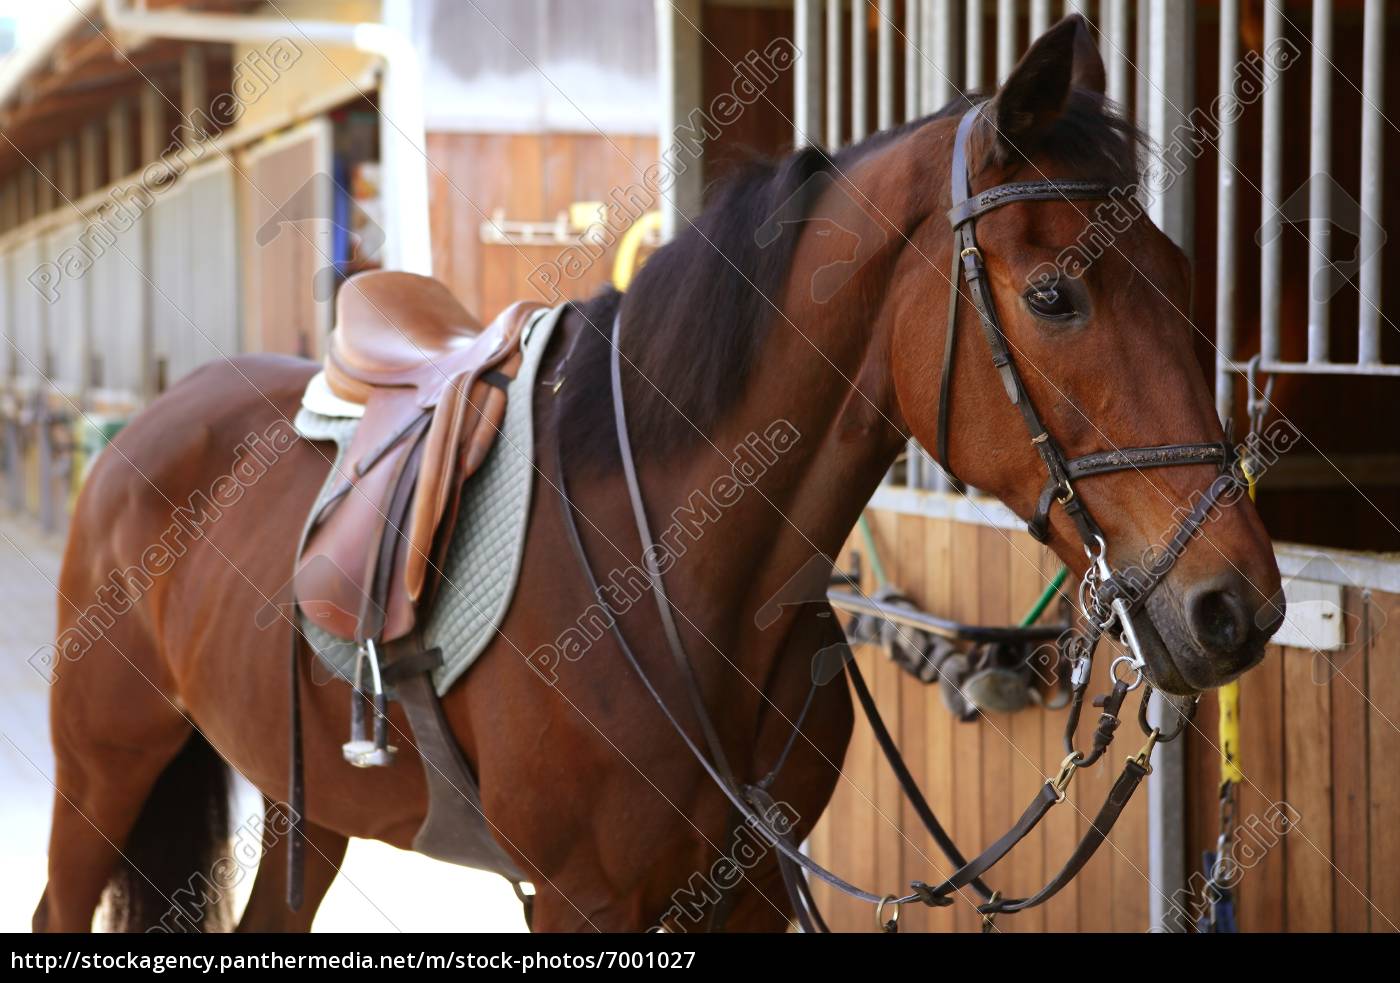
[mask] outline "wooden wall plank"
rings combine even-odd
[[[900,684],[901,705],[900,747],[911,773],[926,791],[930,783],[927,737],[929,712],[939,710],[927,704],[927,687],[904,673]],[[920,606],[928,606],[925,532],[928,522],[920,517],[905,515],[897,517],[895,557],[899,574],[898,586]],[[899,883],[907,886],[912,880],[925,880],[951,869],[907,799],[901,806],[901,823],[907,837]],[[917,904],[907,907],[901,916],[901,930],[923,932],[930,928],[930,908]]]
[[[1014,748],[1009,785],[1014,806],[1019,810],[1053,772],[1046,763],[1043,716],[1058,716],[1034,707],[1009,716],[1009,734]],[[1042,548],[1025,533],[1011,533],[1008,580],[1009,584],[1010,624],[1017,623],[1037,600],[1048,582],[1041,569]],[[1043,831],[1037,831],[1018,846],[1004,878],[1004,884],[1015,896],[1024,897],[1039,889],[1046,880],[1045,857],[1046,839]],[[1038,932],[1045,930],[1046,912],[1042,906],[998,921],[1002,931]],[[1043,620],[1055,618],[1053,607]]]
[[[1047,871],[1056,871],[1069,858],[1082,832],[1087,826],[1078,809],[1070,806],[1074,793],[1072,788],[1070,801],[1057,806],[1043,823]],[[1077,880],[1067,885],[1058,895],[1044,906],[1046,930],[1053,932],[1071,932],[1079,930],[1079,885]],[[1043,713],[1042,726],[1046,774],[1054,776],[1066,752],[1063,744],[1066,710]],[[1041,550],[1041,573],[1049,580],[1058,570],[1061,562],[1048,550]],[[1065,589],[1072,594],[1073,584]]]
[[[1284,842],[1286,905],[1285,928],[1290,931],[1332,931],[1332,874],[1331,860],[1332,824],[1331,742],[1328,724],[1329,687],[1318,683],[1314,674],[1314,653],[1290,648],[1283,651],[1283,681],[1286,716],[1284,734],[1285,791],[1288,801],[1301,817]]]
[[[1371,912],[1370,927],[1375,932],[1395,932],[1400,929],[1400,824],[1396,818],[1400,813],[1400,596],[1374,594],[1372,643],[1367,648],[1367,666],[1369,709],[1367,719],[1370,772],[1370,819],[1369,828]]]
[[[1366,645],[1364,626],[1368,624],[1371,601],[1354,588],[1347,591],[1344,601],[1348,614],[1348,648],[1317,659],[1314,666],[1329,677],[1319,681],[1329,688],[1331,741],[1332,807],[1332,842],[1334,930],[1341,932],[1365,932],[1370,925],[1370,870],[1368,862],[1368,776]]]
[[[903,791],[873,737],[873,771],[870,794],[874,800],[875,866],[873,883],[883,892],[901,892],[907,883],[902,877],[903,856],[909,840],[918,828],[917,823],[907,827],[903,822]],[[883,650],[875,649],[872,660],[872,669],[867,678],[881,714],[891,734],[900,735],[902,731],[901,690],[903,672],[891,663]],[[898,562],[900,554],[898,546],[898,516],[889,511],[872,514],[872,527],[880,556],[887,562]],[[887,575],[892,576],[903,573],[897,564]],[[869,730],[868,723],[858,719],[857,726]]]
[[[1284,801],[1284,656],[1282,648],[1271,646],[1265,660],[1255,669],[1241,677],[1240,699],[1241,769],[1246,779],[1238,791],[1237,813],[1241,820],[1266,815],[1273,804]],[[1239,927],[1243,933],[1284,931],[1285,846],[1279,845],[1267,851],[1244,872],[1237,899]]]
[[[953,789],[952,824],[953,836],[966,855],[972,856],[983,847],[985,840],[982,819],[982,801],[985,793],[981,725],[957,723],[952,732],[953,763]],[[978,527],[954,523],[951,534],[951,553],[956,566],[947,616],[959,621],[976,622],[980,616],[979,586],[982,582],[981,571],[980,533]],[[958,931],[975,931],[980,929],[980,919],[973,902],[976,896],[966,891],[965,898],[950,907],[954,914],[954,925]]]
[[[983,712],[976,725],[981,737],[982,767],[982,835],[976,842],[970,841],[965,849],[970,853],[979,850],[1012,826],[1020,811],[1013,803],[1013,758],[1017,757],[1011,734],[1011,715]],[[1011,620],[1010,577],[1012,555],[1007,531],[989,527],[978,528],[979,575],[978,622],[982,624],[1006,624]],[[1000,865],[988,876],[989,886],[1004,891],[1008,870]],[[1002,919],[997,925],[998,930],[1011,930],[1014,919]]]
[[[938,685],[927,687],[924,698],[926,745],[924,787],[931,808],[957,842],[962,842],[962,834],[955,824],[955,732],[964,726],[955,719],[944,703]],[[941,519],[927,519],[925,527],[925,594],[930,611],[942,613],[953,611],[954,572],[953,559],[953,522]],[[947,933],[956,929],[953,907],[931,909],[927,914],[930,930]],[[951,873],[952,866],[940,852],[930,855],[933,872]]]

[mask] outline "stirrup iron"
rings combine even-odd
[[[361,768],[389,766],[398,749],[387,744],[387,700],[384,693],[377,649],[373,640],[367,640],[358,649],[355,666],[351,710],[351,739],[341,746],[346,762]],[[373,723],[373,740],[366,737],[365,698],[363,690],[363,672],[366,662],[369,666],[373,688],[372,699],[375,715]]]

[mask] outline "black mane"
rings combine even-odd
[[[811,146],[779,160],[756,158],[710,189],[703,213],[651,256],[632,282],[620,338],[629,430],[635,452],[654,458],[685,449],[713,431],[744,392],[779,303],[810,201],[793,197],[825,183],[810,180],[821,173],[843,172],[861,159],[933,121],[964,113],[967,103],[961,96],[938,112],[879,133],[835,154]],[[610,392],[610,335],[622,295],[609,285],[589,300],[572,305],[584,324],[569,363],[559,408],[566,459],[582,465],[615,460],[616,448]],[[1042,151],[1086,176],[1126,187],[1138,181],[1141,135],[1126,120],[1104,111],[1101,101],[1078,93],[1042,145]],[[760,247],[755,233],[780,207],[796,220],[781,224],[776,240]],[[930,209],[944,198],[930,189]]]

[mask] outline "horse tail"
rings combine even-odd
[[[107,887],[105,910],[108,930],[127,932],[209,932],[229,930],[232,922],[232,891],[221,882],[220,857],[227,852],[230,833],[230,770],[202,735],[196,730],[158,777],[145,802]]]

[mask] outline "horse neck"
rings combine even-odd
[[[709,642],[720,644],[752,679],[766,677],[801,606],[790,597],[794,573],[821,569],[820,558],[835,558],[864,506],[903,445],[906,432],[895,403],[889,371],[890,315],[868,301],[882,292],[855,283],[849,301],[813,305],[805,288],[791,286],[737,408],[684,466],[671,462],[648,475],[648,510],[655,525],[676,527],[675,516],[695,517],[703,508],[708,518],[668,577],[675,598],[703,598],[704,630]],[[778,595],[785,598],[778,622],[756,626],[756,611]],[[804,263],[801,252],[788,283],[806,284],[820,258]]]

